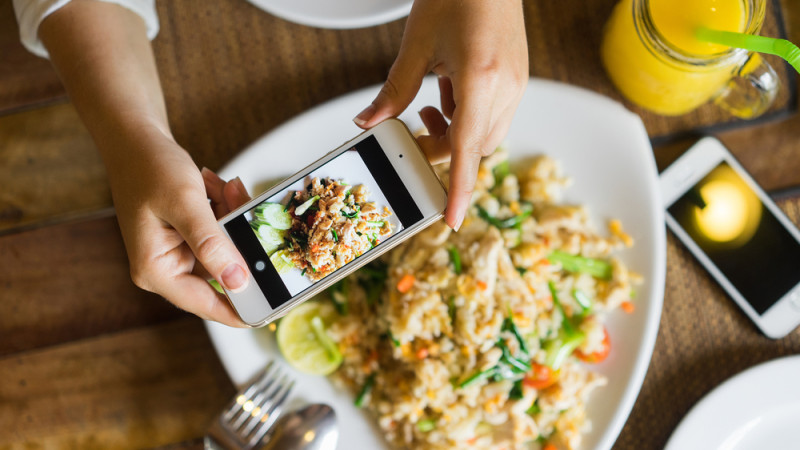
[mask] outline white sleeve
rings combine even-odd
[[[29,51],[38,56],[45,58],[49,56],[38,35],[38,29],[41,23],[45,18],[71,1],[72,0],[13,0],[13,5],[19,26],[21,42]],[[155,0],[95,0],[120,5],[139,15],[145,21],[148,39],[152,39],[157,35],[159,28],[159,22],[155,7]]]

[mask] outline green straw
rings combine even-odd
[[[787,40],[735,32],[717,30],[701,27],[696,30],[696,36],[699,40],[757,52],[770,54],[778,56],[784,59],[800,73],[800,48]]]

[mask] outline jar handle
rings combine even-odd
[[[739,67],[723,89],[715,98],[715,102],[721,107],[737,117],[744,119],[754,118],[764,113],[774,102],[780,84],[778,76],[770,64],[765,61],[759,53],[750,53],[744,63]]]

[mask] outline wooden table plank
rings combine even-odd
[[[0,309],[0,356],[149,324],[156,324],[185,314],[160,297],[136,288],[130,280],[127,258],[115,217],[52,226],[12,235],[0,236]]]
[[[185,318],[160,325],[146,327],[0,358],[0,447],[97,449],[104,448],[146,448],[190,440],[202,435],[214,416],[234,394],[234,390],[213,351],[201,321],[195,318]]]
[[[47,60],[35,56],[27,51],[19,41],[19,31],[12,5],[12,0],[0,0],[0,57],[0,104],[0,115],[16,112],[66,100],[66,94],[57,75]]]
[[[103,164],[94,144],[72,105],[66,103],[12,115],[0,117],[0,231],[31,224],[64,216],[92,212],[111,206],[111,197]]]

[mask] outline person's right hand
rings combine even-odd
[[[127,161],[123,168],[114,171],[115,164],[109,164],[109,177],[120,226],[128,253],[134,283],[143,289],[159,294],[177,306],[204,319],[217,321],[230,326],[244,326],[223,295],[217,293],[206,280],[210,275],[226,288],[235,292],[244,289],[248,283],[248,274],[244,260],[230,240],[224,235],[216,219],[249,200],[249,196],[238,178],[226,183],[209,170],[198,171],[190,156],[166,135],[151,144],[156,151],[137,150],[138,157]]]

